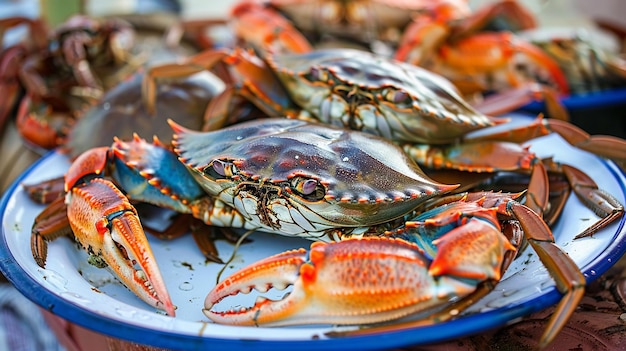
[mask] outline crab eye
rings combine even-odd
[[[218,179],[227,178],[231,177],[237,173],[237,168],[232,162],[216,159],[211,162],[204,170],[205,174],[209,175],[211,177]]]
[[[389,89],[385,92],[384,97],[386,100],[395,104],[409,104],[411,103],[411,99],[409,95],[406,91]]]
[[[295,192],[299,194],[304,198],[310,201],[318,201],[324,198],[325,194],[325,189],[317,180],[309,178],[300,177],[296,177],[291,180],[291,187]]]
[[[312,66],[309,72],[309,76],[310,80],[320,81],[325,82],[328,80],[328,72],[325,70],[321,68],[316,66]]]
[[[297,184],[297,188],[299,192],[305,195],[308,195],[312,193],[315,189],[317,185],[317,181],[310,179],[307,180],[298,182]]]

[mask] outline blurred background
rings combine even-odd
[[[209,1],[197,0],[160,1],[140,0],[111,0],[105,1],[85,0],[3,0],[3,3],[15,3],[22,7],[35,7],[39,5],[42,14],[53,23],[59,23],[72,14],[78,12],[97,15],[106,14],[132,13],[138,11],[147,12],[156,9],[178,9],[182,17],[186,19],[194,19],[216,17],[221,18],[228,14],[228,8],[238,0]],[[520,2],[537,14],[542,25],[589,25],[596,19],[600,19],[625,24],[626,3],[620,0],[601,0],[597,1],[579,0],[521,0]],[[477,8],[495,0],[468,0],[472,7]]]

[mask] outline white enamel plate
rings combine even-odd
[[[221,265],[206,262],[189,235],[168,242],[150,238],[152,247],[177,310],[176,318],[169,317],[145,304],[119,283],[105,270],[95,268],[86,263],[86,256],[70,239],[62,238],[50,243],[46,269],[40,268],[32,258],[30,247],[30,229],[34,218],[44,207],[31,203],[19,183],[32,183],[63,174],[70,164],[64,156],[54,152],[43,158],[25,173],[4,196],[0,205],[2,224],[0,268],[7,278],[27,297],[43,308],[72,322],[110,336],[159,347],[185,350],[228,347],[273,350],[313,349],[336,350],[369,350],[438,342],[473,334],[504,325],[517,318],[542,309],[558,301],[560,296],[552,280],[531,249],[523,253],[523,257],[514,262],[494,291],[455,320],[437,325],[381,334],[333,338],[325,336],[326,332],[347,329],[326,325],[318,326],[271,328],[222,326],[210,322],[201,311],[206,294],[214,285]],[[575,261],[590,282],[605,271],[624,254],[624,219],[607,227],[592,237],[573,241],[573,237],[598,218],[575,198],[570,196],[562,217],[553,230],[558,243]],[[572,148],[555,135],[534,140],[531,148],[540,156],[554,156],[558,160],[575,166],[587,172],[599,185],[624,203],[626,196],[626,179],[617,166],[584,152]],[[226,267],[222,277],[226,277],[236,270],[263,257],[295,247],[307,247],[311,244],[306,241],[255,233],[252,242],[239,248],[232,261]],[[233,245],[223,242],[217,242],[221,256],[226,259],[232,254]],[[232,304],[246,303],[235,300]]]

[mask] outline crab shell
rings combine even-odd
[[[365,227],[385,222],[402,216],[414,209],[425,200],[454,189],[456,185],[443,185],[429,179],[414,162],[409,159],[400,148],[381,138],[363,133],[295,120],[279,118],[253,121],[217,131],[203,133],[191,131],[173,124],[175,150],[205,190],[240,211],[245,218],[261,230],[277,232],[282,234],[307,236],[329,228],[344,227]]]
[[[477,111],[461,98],[456,88],[447,79],[415,66],[397,61],[385,59],[372,53],[349,49],[326,49],[298,55],[287,54],[270,56],[267,61],[286,87],[295,102],[322,122],[367,132],[400,142],[439,144],[452,142],[472,131],[495,125],[498,121]]]
[[[156,135],[163,143],[170,143],[171,131],[167,123],[167,118],[174,115],[177,122],[184,124],[190,128],[201,129],[204,122],[203,115],[209,101],[224,90],[224,84],[219,78],[208,72],[204,72],[185,79],[173,80],[160,82],[156,98],[156,107],[154,115],[147,111],[146,105],[142,97],[142,84],[145,74],[140,72],[107,92],[99,103],[87,111],[83,118],[79,119],[70,133],[66,149],[74,157],[87,150],[94,147],[110,145],[111,141],[115,137],[125,140],[131,140],[134,133],[138,131],[145,135]]]

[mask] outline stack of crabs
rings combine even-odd
[[[33,57],[20,72],[28,97],[36,96],[49,110],[60,106],[49,91],[34,89],[57,86],[61,80],[48,76],[45,64],[62,61],[73,81],[63,102],[79,119],[50,140],[76,158],[63,178],[26,187],[34,198],[51,203],[35,220],[30,241],[35,262],[45,267],[48,241],[69,233],[93,258],[94,264],[110,267],[122,283],[147,303],[174,317],[175,311],[133,203],[145,202],[180,212],[180,223],[222,227],[230,238],[231,230],[261,231],[315,240],[309,251],[302,249],[271,256],[232,275],[212,289],[205,300],[205,315],[214,322],[249,325],[285,325],[311,323],[376,324],[419,313],[431,324],[450,319],[492,290],[525,243],[529,243],[549,271],[563,295],[539,344],[547,346],[567,321],[583,295],[586,282],[578,267],[554,242],[550,227],[557,219],[571,190],[600,217],[596,223],[575,238],[591,235],[623,215],[623,206],[580,170],[550,159],[539,159],[522,143],[555,132],[574,146],[622,164],[626,161],[626,141],[611,136],[591,136],[569,123],[558,98],[570,92],[568,79],[555,60],[537,47],[516,37],[511,31],[536,26],[532,17],[516,1],[504,1],[472,13],[464,1],[429,1],[303,2],[296,1],[244,2],[234,7],[229,23],[234,32],[232,48],[210,48],[180,62],[149,66],[108,90],[91,72],[105,55],[115,62],[133,62],[119,35],[133,32],[116,21],[101,38],[89,30],[72,30],[72,40],[54,42],[65,47],[62,56],[41,57],[41,51],[20,46],[19,54]],[[235,311],[219,311],[213,306],[229,295],[293,284],[293,291],[281,301],[259,300],[251,307]],[[527,126],[507,127],[507,119],[491,115],[520,106],[539,94],[546,99],[550,118],[539,116]],[[33,122],[27,129],[31,134],[51,125],[39,111],[25,104],[19,118]],[[192,233],[206,256],[220,261],[204,226],[193,225]],[[505,172],[521,174],[515,191],[505,192],[494,180]],[[606,61],[606,75],[618,81],[626,75],[619,57]],[[154,141],[148,142],[134,133],[146,124],[153,126]],[[79,109],[69,107],[66,97],[83,97]],[[507,31],[489,31],[494,22],[510,25]],[[172,236],[189,228],[172,226],[163,235]],[[343,47],[345,42],[364,43],[366,50]],[[314,48],[309,41],[323,43],[324,48]],[[392,47],[395,59],[383,54]],[[113,46],[103,38],[117,38]]]

